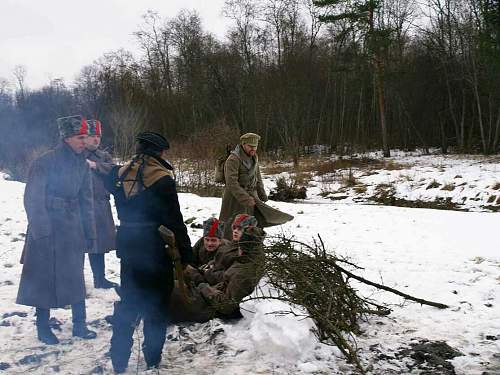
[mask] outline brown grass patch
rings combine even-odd
[[[394,187],[394,185],[390,183],[381,183],[376,185],[375,190],[379,190],[393,189]]]
[[[500,182],[496,182],[492,187],[493,190],[499,190],[500,188]]]
[[[487,203],[491,203],[496,202],[494,201],[498,198],[494,195],[493,195],[489,197],[487,201]]]
[[[314,175],[321,176],[329,174],[333,174],[344,170],[355,169],[364,170],[363,176],[367,176],[377,174],[376,170],[380,169],[385,170],[401,170],[408,167],[391,160],[375,159],[366,157],[346,159],[346,158],[334,160],[319,156],[306,156],[300,158],[298,167],[294,167],[292,163],[276,162],[261,163],[261,168],[264,173],[268,175],[276,175],[284,172],[293,173],[303,176],[302,178],[310,178]]]
[[[333,173],[339,170],[353,169],[365,169],[372,170],[376,169],[397,170],[406,168],[400,164],[395,162],[369,158],[357,158],[355,159],[344,159],[332,160],[316,165],[311,166],[318,176],[319,175]]]
[[[433,189],[433,188],[437,188],[441,187],[441,184],[439,183],[435,180],[433,180],[426,188],[426,190]]]
[[[366,193],[367,189],[366,185],[358,185],[353,188],[353,189],[356,193],[361,194]]]
[[[413,200],[409,200],[402,198],[398,198],[389,190],[368,198],[370,200],[383,205],[400,207],[417,208],[437,209],[444,210],[465,211],[469,211],[461,208],[457,203],[451,201],[451,198],[444,198],[438,197],[432,201]]]
[[[358,184],[358,182],[354,175],[351,168],[348,172],[347,174],[343,174],[341,180],[343,186],[348,187],[352,187]]]
[[[455,184],[451,183],[447,183],[449,184],[445,184],[441,189],[441,190],[448,191],[453,191],[455,188]]]
[[[266,174],[269,175],[275,175],[280,174],[286,172],[292,172],[293,170],[293,165],[292,165],[288,163],[274,163],[272,164],[260,165],[261,170]]]
[[[309,185],[312,180],[312,173],[310,172],[298,172],[292,176],[293,181],[298,185]]]
[[[400,178],[404,181],[410,182],[414,180],[414,177],[407,174],[402,174],[401,173]]]

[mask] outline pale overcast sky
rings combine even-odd
[[[220,40],[224,37],[229,21],[221,16],[224,0],[7,0],[0,0],[0,77],[13,81],[12,70],[17,65],[24,65],[27,70],[26,84],[29,88],[38,88],[52,79],[62,77],[67,83],[71,82],[83,66],[91,63],[106,52],[122,48],[135,52],[137,45],[132,34],[142,23],[142,16],[149,9],[157,11],[162,18],[171,18],[176,16],[181,9],[197,10],[202,20],[204,29],[213,32]]]

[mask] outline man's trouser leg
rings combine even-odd
[[[121,291],[121,301],[115,303],[114,307],[113,322],[113,331],[110,351],[113,367],[118,372],[123,371],[127,368],[133,342],[133,334],[140,318],[140,313],[142,304],[141,291],[137,284],[136,277],[137,271],[135,265],[122,260],[120,269]]]
[[[85,324],[86,322],[86,309],[85,300],[81,301],[81,302],[74,304],[71,305],[72,313],[72,320],[73,324]]]
[[[104,254],[90,254],[89,252],[88,256],[90,265],[92,270],[94,282],[94,286],[98,286],[103,280],[105,276],[105,261]]]
[[[85,300],[81,301],[81,302],[71,305],[72,311],[73,330],[72,331],[73,336],[79,337],[85,339],[92,339],[96,337],[96,332],[92,331],[87,328],[86,321],[86,309]]]
[[[144,325],[144,342],[142,347],[146,363],[150,367],[154,367],[158,366],[161,360],[162,352],[165,341],[168,322],[168,310],[170,297],[173,287],[173,276],[166,265],[158,267],[153,267],[145,296],[145,306],[143,319]]]
[[[144,340],[142,348],[145,360],[148,367],[153,367],[158,366],[161,360],[162,352],[165,341],[168,322],[166,314],[166,311],[159,311],[157,312],[149,312],[145,314],[143,322],[144,322]]]
[[[128,304],[121,302],[115,302],[113,320],[113,332],[111,340],[111,346],[110,351],[112,363],[115,370],[122,371],[128,367],[128,362],[131,354],[131,350],[133,343],[133,335],[139,319],[139,313],[137,307],[132,304]]]

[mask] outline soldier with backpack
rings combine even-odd
[[[226,222],[232,222],[236,214],[246,214],[255,216],[259,223],[261,228],[283,224],[293,219],[291,215],[284,213],[265,204],[268,199],[262,180],[257,152],[258,144],[261,137],[254,133],[245,133],[240,138],[240,142],[230,154],[223,164],[223,169],[221,164],[217,165],[215,170],[223,171],[223,179],[225,186],[219,220]],[[225,227],[224,238],[231,239],[231,227]]]

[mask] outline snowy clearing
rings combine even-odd
[[[330,250],[346,256],[363,268],[357,274],[415,296],[451,305],[449,309],[443,310],[404,301],[398,297],[359,285],[360,293],[392,305],[393,311],[388,317],[373,317],[362,324],[363,334],[356,337],[360,356],[366,365],[372,365],[372,374],[418,374],[422,370],[412,369],[412,358],[398,358],[398,351],[420,340],[444,341],[464,355],[451,360],[457,374],[500,374],[500,238],[498,234],[500,214],[487,212],[464,212],[392,207],[355,203],[350,192],[348,199],[337,201],[321,197],[321,184],[316,180],[317,187],[308,190],[308,200],[295,203],[271,202],[271,205],[294,215],[296,219],[281,228],[271,228],[268,232],[273,235],[283,231],[307,242],[319,233]],[[353,367],[344,360],[336,348],[318,343],[311,330],[311,320],[266,313],[289,308],[270,302],[249,302],[244,305],[244,319],[237,322],[212,321],[208,323],[170,328],[160,373],[179,374],[353,374]],[[52,316],[61,322],[61,331],[54,331],[62,343],[54,346],[43,346],[36,338],[33,309],[15,304],[21,267],[19,261],[26,229],[26,219],[22,202],[24,184],[0,179],[0,300],[0,369],[10,374],[51,374],[112,374],[111,362],[107,356],[112,328],[103,318],[112,313],[114,301],[118,298],[114,291],[94,290],[90,268],[86,262],[88,323],[98,332],[98,339],[86,341],[71,338],[71,313],[69,309],[52,310]],[[409,168],[387,171],[359,178],[368,189],[387,181],[395,184],[399,195],[431,199],[454,192],[437,189],[425,189],[430,181],[435,180],[444,184],[455,179],[465,183],[456,198],[481,196],[481,200],[469,200],[468,209],[479,211],[493,192],[494,183],[500,180],[500,163],[475,159],[430,156],[411,159],[407,156],[404,160]],[[195,218],[195,224],[219,212],[220,198],[200,198],[192,194],[179,194],[184,219]],[[137,332],[128,373],[145,372],[145,364],[139,351],[141,338]],[[106,257],[108,279],[119,282],[119,262],[113,252]],[[188,228],[193,241],[201,236],[201,230]],[[273,177],[265,179],[269,188],[273,186]],[[401,176],[411,176],[406,185]],[[421,186],[411,186],[416,180]]]

